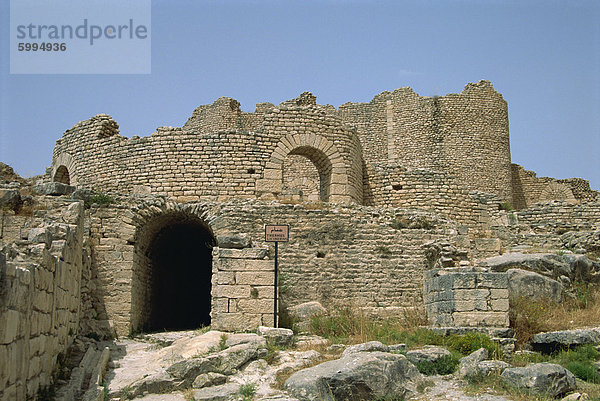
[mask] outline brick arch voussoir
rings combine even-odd
[[[156,218],[176,214],[186,214],[201,221],[210,232],[212,236],[216,239],[217,233],[214,228],[214,222],[218,216],[214,214],[206,204],[197,203],[191,204],[183,204],[168,200],[158,204],[144,205],[138,205],[137,209],[134,213],[131,219],[133,223],[134,234],[130,241],[137,245],[141,236],[148,225]]]

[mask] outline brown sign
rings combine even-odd
[[[265,242],[285,242],[289,241],[289,225],[265,225]]]

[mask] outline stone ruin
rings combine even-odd
[[[507,103],[487,80],[467,85],[462,93],[423,98],[407,88],[381,93],[368,103],[347,103],[340,106],[318,105],[310,92],[280,104],[260,103],[254,113],[243,112],[235,99],[221,97],[212,104],[198,107],[182,127],[160,127],[149,137],[123,137],[111,116],[101,114],[76,124],[57,140],[50,169],[34,183],[14,175],[8,166],[2,166],[0,242],[0,362],[0,395],[1,400],[25,400],[50,383],[57,359],[80,335],[103,338],[166,330],[191,329],[209,325],[218,330],[239,331],[274,325],[274,285],[273,244],[264,241],[264,224],[290,224],[290,242],[280,244],[279,310],[282,314],[303,303],[317,301],[330,308],[344,305],[359,306],[370,315],[389,319],[400,318],[407,308],[426,310],[429,324],[441,330],[488,329],[496,336],[508,336],[509,295],[533,288],[555,296],[577,279],[597,280],[599,264],[585,256],[600,252],[600,203],[598,195],[583,178],[559,179],[540,177],[511,162]]]

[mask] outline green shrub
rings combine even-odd
[[[227,344],[226,343],[228,338],[227,334],[222,334],[220,337],[220,339],[218,345],[219,350],[224,350],[227,348]]]
[[[475,332],[470,332],[463,335],[453,335],[449,337],[446,342],[449,348],[465,356],[481,348],[485,348],[490,356],[497,359],[501,358],[502,354],[499,344],[490,339],[489,336],[483,333]]]
[[[415,367],[416,366],[420,373],[427,375],[437,375],[435,374],[445,375],[454,373],[460,361],[460,357],[455,354],[450,355],[446,355],[439,358],[434,362],[428,361],[423,361],[415,363]]]
[[[238,393],[242,398],[243,401],[249,401],[253,399],[255,394],[256,394],[256,389],[257,387],[255,383],[248,383],[241,385],[241,386],[238,392]]]
[[[600,375],[597,367],[589,363],[578,361],[572,361],[563,366],[576,376],[576,377],[580,379],[591,383],[600,384]]]
[[[499,206],[499,210],[510,211],[514,210],[513,209],[512,205],[508,202],[502,202]]]
[[[108,195],[100,193],[98,193],[89,197],[88,201],[87,202],[89,205],[94,204],[103,205],[107,205],[116,203],[116,200],[112,197]]]

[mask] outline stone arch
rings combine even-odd
[[[52,166],[51,173],[52,181],[61,183],[69,185],[77,185],[75,162],[73,157],[68,153],[64,152],[54,159]]]
[[[571,203],[578,203],[570,188],[566,185],[559,183],[555,182],[551,182],[541,191],[540,201],[547,201],[556,200],[563,201]]]
[[[201,205],[184,205],[168,202],[159,207],[154,205],[145,210],[141,211],[134,236],[131,294],[131,332],[191,329],[209,325],[211,321],[212,263],[212,250],[216,243],[216,237],[212,230],[208,213]]]
[[[257,181],[257,194],[271,193],[277,196],[283,191],[283,166],[287,155],[298,155],[303,156],[311,160],[319,172],[320,180],[320,196],[322,201],[335,202],[347,202],[356,201],[349,195],[348,175],[344,160],[334,143],[321,135],[311,134],[290,134],[281,138],[265,167],[263,178]]]

